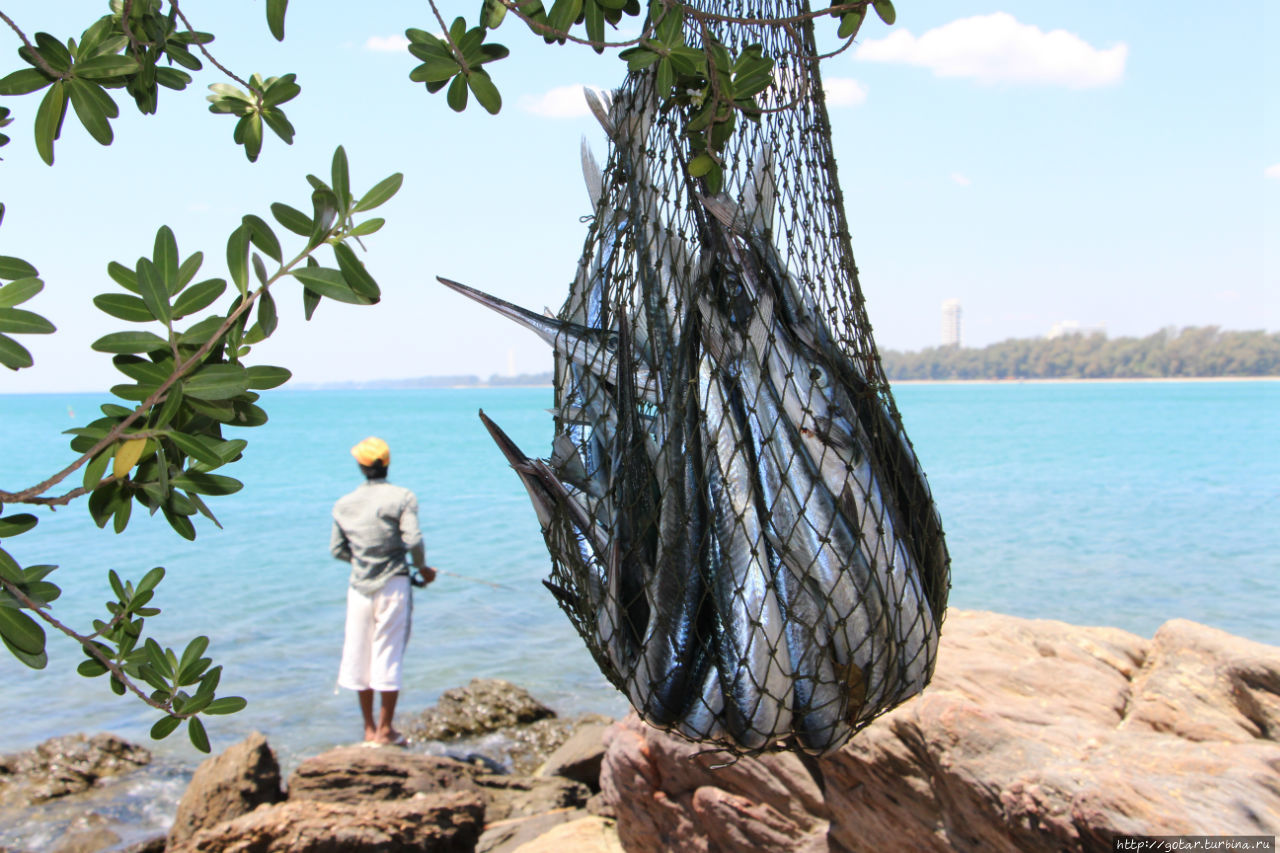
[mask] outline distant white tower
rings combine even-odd
[[[959,300],[952,298],[944,301],[941,306],[941,346],[958,346],[962,344],[961,325],[961,305]]]

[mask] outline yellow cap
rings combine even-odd
[[[358,463],[364,466],[371,466],[380,461],[385,466],[389,466],[390,460],[390,453],[389,446],[382,439],[370,436],[351,448],[351,453]]]

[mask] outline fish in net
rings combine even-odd
[[[584,142],[583,170],[595,214],[569,295],[557,315],[539,314],[445,278],[441,282],[536,332],[555,352],[555,438],[548,458],[529,458],[482,412],[483,422],[528,491],[552,559],[549,587],[604,673],[646,722],[741,755],[784,747],[820,755],[837,749],[872,719],[923,689],[932,675],[949,586],[949,560],[938,511],[879,364],[850,249],[821,90],[809,29],[801,29],[809,53],[783,51],[762,117],[739,131],[725,153],[725,191],[711,195],[690,174],[676,116],[658,105],[652,72],[633,72],[617,93],[587,93],[589,105],[609,136],[611,155],[602,171]]]

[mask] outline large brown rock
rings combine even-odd
[[[179,804],[169,836],[169,846],[179,845],[200,830],[251,812],[261,805],[279,802],[283,797],[278,763],[264,736],[256,731],[243,740],[216,756],[205,760],[196,771]]]
[[[340,747],[305,760],[290,777],[288,787],[290,800],[317,800],[355,803],[408,798],[416,794],[475,788],[473,768],[452,759],[415,753],[393,748]]]
[[[620,836],[628,849],[658,849],[678,842],[681,849],[704,851],[836,850],[1009,851],[1110,850],[1117,835],[1224,834],[1275,835],[1280,827],[1280,650],[1180,619],[1165,624],[1150,641],[1117,629],[1076,627],[1057,622],[953,610],[947,617],[934,682],[923,694],[877,720],[838,752],[810,765],[787,753],[744,759],[716,770],[711,766],[726,759],[629,719],[609,731],[601,787],[618,816]]]
[[[476,792],[460,791],[416,796],[405,799],[360,804],[314,801],[287,802],[259,809],[235,819],[201,831],[181,845],[169,847],[170,853],[395,853],[409,849],[425,853],[472,853],[483,823],[484,806]]]
[[[599,776],[604,754],[604,734],[609,726],[603,723],[594,723],[581,726],[551,754],[537,771],[538,776],[561,776],[583,783],[595,791],[599,791]]]
[[[540,835],[532,840],[515,847],[512,853],[624,853],[613,822],[596,816],[584,816],[564,823]]]
[[[0,756],[0,805],[18,807],[36,804],[87,790],[102,778],[130,772],[150,763],[151,756],[148,750],[110,734],[98,734],[91,737],[83,734],[48,739],[29,751]]]

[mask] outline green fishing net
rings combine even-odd
[[[630,73],[621,89],[588,97],[612,144],[602,170],[584,146],[584,172],[595,210],[580,263],[563,306],[555,317],[536,315],[462,286],[451,285],[540,333],[555,349],[555,439],[548,458],[528,458],[486,417],[486,424],[528,489],[552,558],[549,586],[603,671],[647,722],[737,754],[787,747],[819,755],[834,750],[872,719],[923,689],[932,675],[949,586],[949,560],[938,513],[882,371],[854,265],[811,28],[806,22],[783,29],[726,23],[713,27],[715,38],[734,49],[758,41],[777,62],[759,122],[743,121],[724,151],[724,188],[714,195],[688,173],[688,146],[675,111],[659,108],[651,71]],[[714,4],[716,12],[738,18],[776,17],[805,11],[801,5],[740,1]]]

